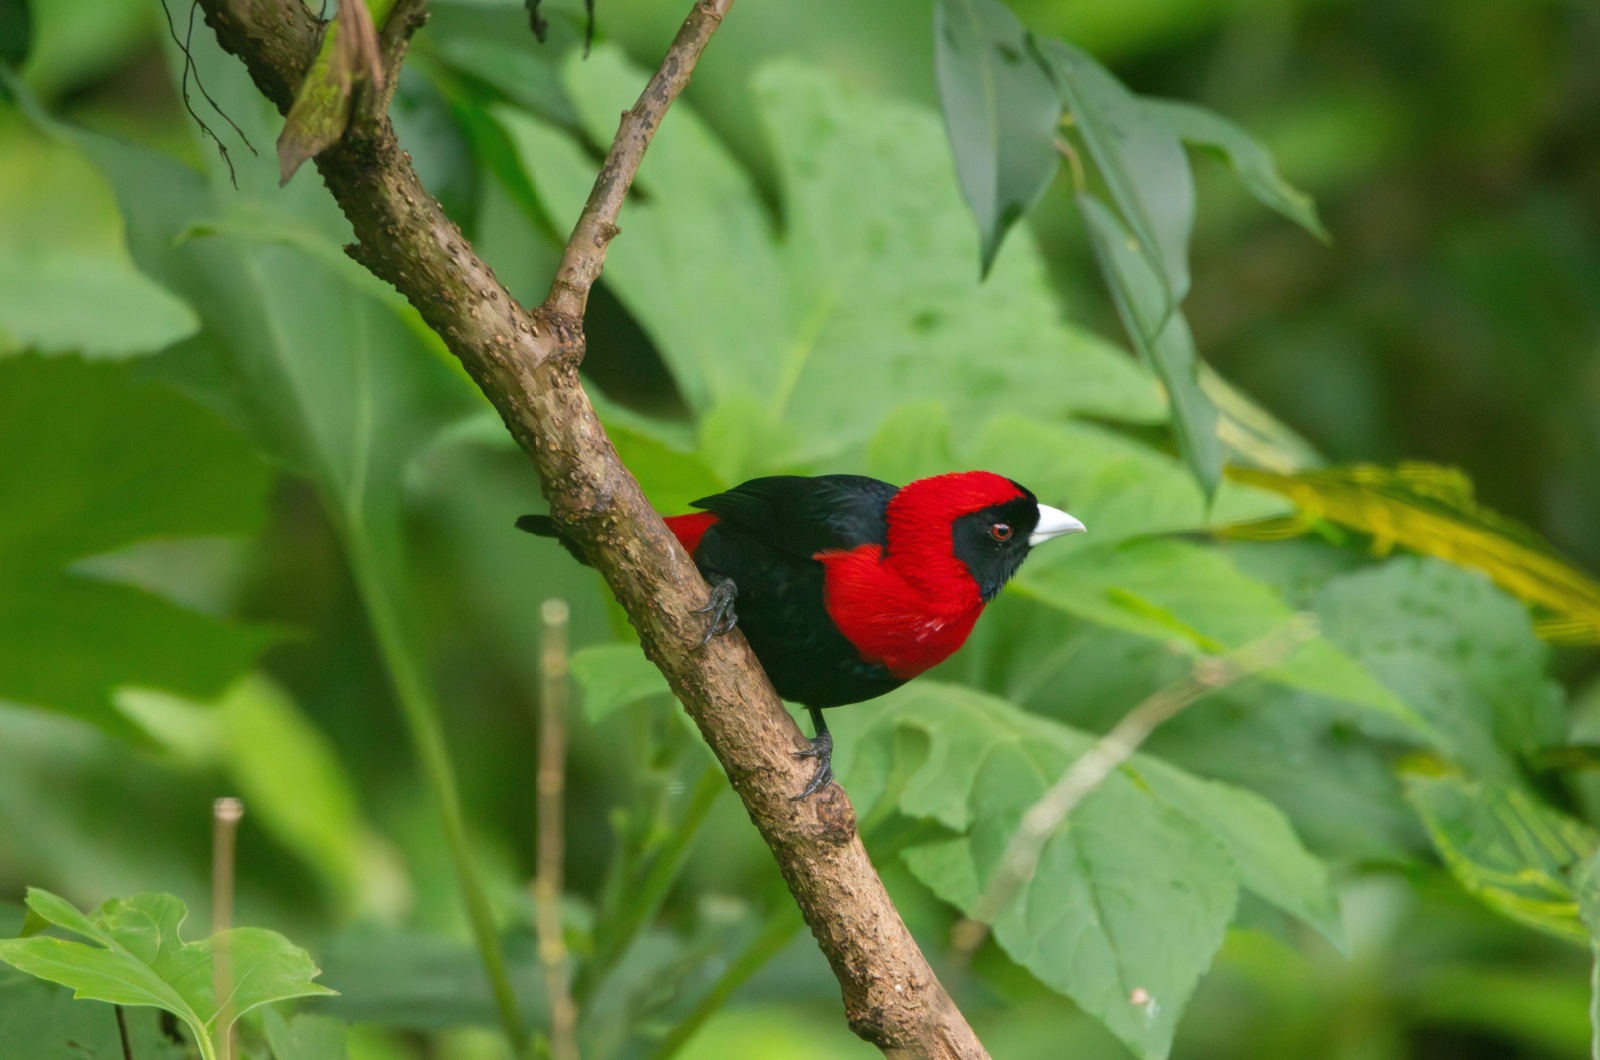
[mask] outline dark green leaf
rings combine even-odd
[[[1188,102],[1145,98],[1141,102],[1146,113],[1169,128],[1186,143],[1215,152],[1227,162],[1244,185],[1258,201],[1293,221],[1324,242],[1330,238],[1319,217],[1312,198],[1283,179],[1269,150],[1237,125],[1211,110]]]
[[[116,1013],[111,1004],[75,999],[70,990],[0,965],[0,1057],[18,1060],[125,1060]],[[123,1012],[134,1060],[184,1060],[194,1054],[172,1041],[162,1032],[156,1011],[131,1007]]]
[[[74,713],[114,731],[130,731],[109,704],[110,691],[125,684],[167,689],[197,698],[215,697],[274,638],[273,630],[224,623],[125,584],[115,584],[73,569],[73,562],[149,538],[252,533],[259,524],[270,476],[245,442],[212,415],[164,386],[133,382],[122,366],[29,356],[0,360],[0,699]]]
[[[1167,305],[1161,279],[1151,268],[1137,241],[1107,207],[1092,194],[1082,193],[1078,198],[1095,254],[1127,332],[1144,361],[1154,369],[1167,388],[1174,434],[1184,459],[1208,495],[1216,493],[1226,454],[1218,434],[1219,413],[1199,382],[1199,359],[1188,324],[1181,310]]]
[[[27,59],[32,45],[32,18],[29,0],[0,0],[0,63],[20,68]]]
[[[957,172],[966,198],[978,222],[982,273],[987,274],[1008,229],[1038,202],[1054,176],[1060,162],[1055,143],[1063,103],[1029,33],[1001,0],[938,0],[934,13],[936,75]]]
[[[1135,96],[1092,57],[1062,40],[1046,40],[1040,45],[1053,70],[1074,126],[1131,234],[1121,241],[1142,259],[1150,272],[1148,310],[1141,308],[1144,331],[1151,340],[1162,333],[1170,315],[1175,313],[1189,291],[1188,247],[1194,219],[1195,195],[1191,170],[1178,137],[1163,123],[1151,119]]]
[[[1517,761],[1565,739],[1561,691],[1544,673],[1550,650],[1536,638],[1526,610],[1483,575],[1428,558],[1401,558],[1377,568],[1335,578],[1318,594],[1315,605],[1326,637],[1345,650],[1428,723],[1434,747],[1456,763],[1486,777],[1509,783],[1518,774]]]

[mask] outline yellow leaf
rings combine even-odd
[[[1484,572],[1506,591],[1548,613],[1535,626],[1544,639],[1566,644],[1600,644],[1600,584],[1559,557],[1533,531],[1476,503],[1470,479],[1457,469],[1422,463],[1403,463],[1394,468],[1360,465],[1287,474],[1235,466],[1227,468],[1228,476],[1244,484],[1279,493],[1294,502],[1303,513],[1297,528],[1302,532],[1320,521],[1370,534],[1374,551],[1381,555],[1398,546]],[[1257,527],[1247,524],[1231,531],[1247,537],[1280,537],[1293,535],[1297,524],[1279,519],[1270,526]]]

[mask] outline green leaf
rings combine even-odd
[[[862,446],[893,407],[912,400],[942,402],[955,423],[980,423],[1001,411],[1054,418],[1076,411],[1151,423],[1163,415],[1154,382],[1114,348],[1063,322],[1037,249],[1025,232],[1013,234],[995,261],[990,283],[970,272],[971,225],[937,118],[926,111],[849,94],[822,74],[779,63],[756,77],[755,95],[778,156],[783,219],[781,236],[753,182],[691,110],[677,111],[656,136],[618,223],[626,233],[608,251],[607,282],[655,342],[691,409],[699,416],[735,401],[757,407],[788,431],[793,447],[777,459],[802,466]],[[583,147],[562,132],[507,107],[497,111],[558,228],[576,219],[596,169]],[[571,62],[565,75],[590,135],[608,142],[620,108],[630,105],[646,77],[603,47],[586,62]],[[722,473],[724,461],[707,451],[708,462]]]
[[[1043,552],[1024,567],[1016,582],[1020,590],[1065,611],[1117,629],[1184,646],[1186,650],[1217,653],[1235,649],[1289,622],[1294,613],[1273,589],[1242,574],[1220,551],[1179,541],[1146,539],[1071,553],[1053,561]],[[1330,639],[1318,637],[1300,646],[1288,660],[1264,673],[1267,678],[1361,706],[1395,736],[1419,741],[1436,737],[1427,720],[1381,684]]]
[[[33,32],[31,11],[29,0],[0,0],[0,62],[15,67],[21,67],[27,59],[31,48]]]
[[[934,9],[935,69],[947,129],[962,190],[979,224],[981,271],[987,275],[1007,230],[1038,202],[1054,176],[1060,160],[1054,143],[1063,110],[1060,97],[1029,33],[1001,0],[939,0]]]
[[[361,814],[353,782],[326,736],[311,723],[282,688],[259,672],[239,679],[214,703],[201,704],[146,690],[126,689],[116,698],[117,707],[173,753],[196,764],[225,770],[253,818],[315,870],[344,914],[393,915],[406,892],[402,866]]]
[[[368,73],[363,67],[351,68],[352,52],[340,42],[341,35],[351,32],[343,17],[335,17],[328,25],[317,54],[296,93],[277,142],[281,184],[286,184],[304,162],[338,141],[349,123],[353,86]],[[361,0],[369,13],[373,27],[381,30],[396,0]]]
[[[292,1022],[287,1021],[275,1010],[269,1008],[264,1018],[264,1030],[275,1060],[348,1060],[345,1025],[330,1017],[308,1013],[295,1016]]]
[[[1550,649],[1537,639],[1525,610],[1483,576],[1430,558],[1404,558],[1330,580],[1314,603],[1326,637],[1358,661],[1430,725],[1433,746],[1454,762],[1486,777],[1509,783],[1518,775],[1517,760],[1565,740],[1561,691],[1545,674]]]
[[[197,332],[198,320],[189,306],[123,262],[110,257],[64,252],[34,254],[0,249],[0,334],[18,347],[46,353],[79,353],[89,358],[119,359],[163,349]]]
[[[1402,773],[1407,796],[1423,821],[1438,852],[1463,888],[1511,919],[1560,937],[1583,941],[1590,939],[1568,875],[1600,846],[1600,835],[1587,825],[1541,804],[1519,789],[1492,781],[1472,781],[1456,773],[1418,767]]]
[[[675,514],[687,511],[692,502],[723,491],[728,485],[699,456],[672,448],[663,442],[620,424],[606,423],[607,433],[623,462],[638,481],[653,507],[662,514]]]
[[[109,702],[113,689],[126,685],[161,688],[198,698],[214,697],[276,637],[274,630],[222,622],[133,587],[78,572],[74,562],[153,538],[250,534],[260,525],[271,476],[246,443],[211,414],[163,385],[133,381],[124,366],[28,356],[0,360],[0,699],[63,711],[124,734],[131,731]]]
[[[1081,193],[1078,199],[1097,259],[1125,328],[1142,359],[1153,368],[1166,386],[1171,406],[1171,423],[1181,454],[1208,495],[1216,493],[1226,455],[1218,434],[1219,414],[1211,398],[1201,388],[1199,377],[1200,362],[1186,318],[1179,309],[1166,305],[1161,279],[1139,250],[1139,243],[1105,205],[1091,194]]]
[[[74,999],[70,990],[0,965],[0,1056],[22,1060],[125,1060],[116,1012],[110,1004]],[[156,1011],[130,1008],[122,1014],[135,1060],[183,1060],[193,1054],[163,1034]]]
[[[608,644],[587,647],[575,653],[570,660],[570,672],[583,690],[585,716],[592,722],[599,721],[618,708],[654,695],[670,694],[670,689],[659,669],[645,657],[638,645]]]
[[[1545,541],[1528,528],[1477,503],[1471,480],[1458,469],[1409,461],[1393,468],[1368,465],[1327,468],[1287,475],[1246,467],[1230,468],[1229,477],[1288,496],[1311,519],[1323,519],[1372,535],[1379,550],[1397,545],[1487,573],[1503,589],[1552,613],[1536,627],[1545,639],[1575,645],[1600,643],[1600,583],[1562,559]]]
[[[1337,932],[1336,914],[1325,872],[1271,805],[1249,793],[1190,776],[1153,758],[1137,756],[1088,796],[1046,845],[1036,873],[994,926],[995,938],[1012,958],[1097,1017],[1141,1056],[1164,1057],[1183,1007],[1223,938],[1240,885],[1327,931]],[[864,809],[888,795],[905,815],[931,819],[963,836],[911,848],[905,859],[919,879],[957,907],[970,911],[1026,809],[1091,745],[1091,737],[970,689],[921,681],[859,711],[839,756],[848,787]]]
[[[1140,102],[1147,115],[1165,126],[1187,143],[1214,152],[1226,161],[1246,188],[1258,201],[1299,225],[1322,241],[1328,242],[1330,238],[1319,217],[1313,198],[1283,180],[1270,151],[1239,126],[1211,110],[1185,101],[1144,98]]]
[[[171,895],[147,894],[108,901],[88,917],[60,898],[38,889],[29,889],[28,908],[56,926],[89,939],[94,945],[52,937],[0,940],[0,959],[24,972],[74,989],[76,997],[134,1006],[161,1007],[186,1022],[208,1058],[212,1033],[225,1032],[234,1019],[266,1003],[332,992],[312,982],[318,973],[309,956],[277,933],[255,928],[237,928],[198,943],[185,943],[178,932],[188,913],[183,903]],[[233,985],[228,1024],[218,1026],[219,1008],[213,989],[213,958],[224,945],[230,958]]]
[[[868,473],[889,482],[902,485],[922,478],[961,469],[952,453],[950,415],[944,404],[935,401],[907,402],[889,412],[870,441],[868,449]]]
[[[1163,123],[1151,119],[1133,93],[1090,56],[1062,40],[1049,39],[1040,44],[1054,74],[1072,122],[1130,234],[1121,241],[1142,262],[1149,276],[1148,312],[1142,318],[1143,332],[1152,339],[1161,334],[1189,291],[1188,245],[1194,222],[1195,194],[1191,170],[1178,137]]]

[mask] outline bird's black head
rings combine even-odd
[[[992,600],[1021,566],[1030,549],[1030,540],[1040,519],[1040,510],[1034,495],[1024,489],[1024,495],[1003,503],[989,506],[956,519],[951,527],[955,556],[969,569],[985,602]]]

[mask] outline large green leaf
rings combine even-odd
[[[1030,34],[1001,0],[939,0],[934,9],[935,65],[943,112],[962,189],[979,225],[981,269],[986,274],[1008,229],[1038,202],[1060,165],[1055,143],[1063,104]]]
[[[1245,576],[1218,550],[1175,540],[1139,539],[1117,545],[1064,554],[1053,560],[1043,550],[1026,565],[1016,583],[1021,591],[1068,612],[1114,628],[1199,651],[1220,652],[1235,649],[1289,623],[1294,613],[1271,587]],[[1429,738],[1428,723],[1330,640],[1318,637],[1300,646],[1287,660],[1265,672],[1270,679],[1359,705],[1387,723],[1389,730],[1414,740]]]
[[[125,1005],[157,1007],[172,1013],[187,1024],[207,1057],[211,1056],[211,1035],[226,1032],[236,1018],[262,1005],[287,999],[332,993],[312,981],[319,972],[308,955],[277,933],[256,928],[237,928],[198,943],[183,942],[179,933],[188,909],[172,895],[146,894],[108,901],[87,917],[61,898],[39,889],[30,889],[27,900],[30,911],[51,925],[90,940],[89,944],[51,936],[0,940],[0,960],[42,979],[71,987],[79,997]],[[226,947],[234,987],[228,999],[227,1023],[219,1024],[221,1012],[214,992],[213,963],[218,950]]]
[[[956,423],[978,423],[1001,411],[1053,417],[1076,411],[1149,422],[1163,415],[1154,382],[1117,351],[1062,322],[1036,249],[1021,232],[1009,240],[986,284],[970,271],[971,230],[937,119],[927,112],[851,95],[818,73],[778,64],[756,78],[755,91],[779,157],[783,218],[780,232],[753,184],[690,111],[676,111],[655,139],[619,223],[625,232],[608,254],[607,281],[655,340],[693,411],[703,416],[730,405],[789,446],[785,452],[764,444],[757,456],[771,464],[816,460],[865,443],[887,411],[908,399],[943,401]],[[559,228],[577,217],[595,168],[578,143],[528,116],[508,109],[499,113]],[[618,108],[632,101],[645,77],[603,48],[587,62],[570,64],[566,77],[592,136],[609,140]],[[712,459],[720,474],[743,470]]]
[[[1339,919],[1322,865],[1305,851],[1277,810],[1254,794],[1194,777],[1154,759],[1137,756],[1088,796],[1046,845],[1036,872],[994,926],[996,939],[1012,958],[1099,1018],[1142,1056],[1165,1056],[1182,1009],[1222,940],[1240,885],[1337,938]],[[931,819],[963,836],[912,848],[905,857],[916,876],[947,900],[969,911],[994,870],[1023,813],[1091,744],[1091,737],[970,689],[924,681],[913,684],[853,718],[839,755],[847,785],[860,806],[871,807],[887,795],[906,816]]]
[[[245,442],[210,413],[164,386],[134,381],[122,366],[28,356],[0,360],[0,699],[73,713],[117,732],[131,731],[109,705],[113,689],[128,684],[167,689],[195,697],[214,696],[276,636],[271,630],[219,621],[126,584],[116,584],[74,569],[74,562],[152,538],[250,534],[261,523],[270,475]]]
[[[1407,796],[1423,821],[1443,860],[1464,888],[1510,918],[1561,937],[1587,942],[1589,937],[1571,881],[1571,873],[1600,846],[1600,835],[1587,825],[1537,801],[1521,790],[1491,781],[1472,781],[1457,773],[1419,767],[1403,773]]]
[[[1333,578],[1317,596],[1315,606],[1328,639],[1350,654],[1429,724],[1436,749],[1482,776],[1510,783],[1517,774],[1517,760],[1565,739],[1560,688],[1544,674],[1550,649],[1537,639],[1525,609],[1482,575],[1429,558],[1400,558],[1379,567]]]

